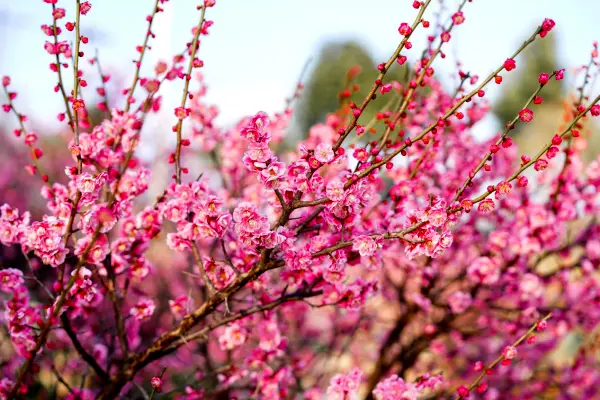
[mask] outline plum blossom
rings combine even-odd
[[[414,383],[407,383],[401,378],[396,375],[393,375],[378,383],[373,393],[376,400],[417,400],[420,393],[420,391]]]
[[[378,248],[376,241],[368,236],[362,235],[354,238],[353,242],[352,249],[359,252],[362,257],[369,257],[374,255]]]
[[[142,299],[137,304],[130,308],[129,314],[138,321],[142,321],[146,320],[151,317],[154,312],[156,308],[154,301],[150,299]]]
[[[450,295],[448,299],[448,303],[452,312],[456,314],[460,314],[467,310],[470,306],[472,302],[472,298],[471,295],[462,291],[456,291]]]
[[[222,350],[232,350],[244,344],[248,337],[248,333],[239,323],[234,323],[227,326],[219,337],[219,344]]]
[[[359,369],[355,368],[346,374],[339,374],[332,377],[326,392],[327,394],[327,399],[336,400],[351,400],[357,398],[357,391],[361,381],[363,373]]]
[[[471,263],[467,270],[467,275],[471,281],[477,283],[481,283],[486,285],[490,285],[496,283],[500,276],[500,271],[496,262],[488,257],[479,257],[471,262]]]
[[[315,147],[315,157],[319,162],[324,163],[329,163],[334,157],[334,153],[331,145],[330,145],[326,143],[321,143]]]

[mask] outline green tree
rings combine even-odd
[[[351,81],[360,86],[359,90],[352,94],[351,100],[359,104],[365,98],[378,75],[377,64],[366,49],[358,43],[353,41],[345,41],[341,42],[331,42],[324,45],[321,50],[311,74],[305,85],[305,89],[298,106],[298,117],[297,121],[298,127],[304,135],[310,127],[319,122],[323,122],[328,113],[334,112],[338,109],[340,102],[338,95],[345,87],[349,69],[355,66],[361,66],[361,72]],[[379,111],[385,106],[389,97],[384,98],[380,96],[372,102],[361,117],[359,122],[366,124]],[[385,82],[396,80],[402,82],[406,79],[407,68],[394,64],[386,75]]]

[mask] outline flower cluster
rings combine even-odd
[[[7,181],[21,179],[11,172],[0,180],[0,282],[0,340],[0,387],[0,400],[48,392],[69,399],[153,397],[160,391],[182,400],[223,398],[411,400],[477,394],[486,399],[549,397],[556,386],[567,389],[572,398],[596,398],[600,389],[595,332],[600,324],[598,271],[600,263],[600,159],[587,164],[583,151],[593,143],[586,132],[600,113],[600,97],[589,95],[599,58],[595,43],[589,63],[571,80],[582,81],[576,96],[566,98],[563,126],[551,133],[535,155],[520,154],[513,128],[535,124],[549,100],[542,101],[543,91],[567,75],[566,69],[539,74],[535,90],[500,133],[481,139],[473,133],[491,108],[486,98],[487,84],[500,85],[522,66],[520,54],[555,28],[554,20],[544,19],[525,44],[484,78],[458,68],[458,86],[451,89],[434,67],[467,19],[469,1],[462,1],[457,9],[440,8],[439,22],[430,22],[430,1],[412,1],[415,20],[398,24],[398,48],[375,68],[363,99],[354,66],[340,82],[338,109],[324,116],[292,147],[286,136],[302,86],[300,82],[281,112],[259,112],[222,127],[217,106],[208,101],[201,54],[214,22],[207,19],[217,2],[205,0],[198,5],[198,21],[183,52],[145,68],[157,30],[153,28],[169,0],[153,0],[142,44],[137,47],[130,84],[116,93],[97,56],[89,58],[86,16],[103,6],[80,1],[72,8],[62,0],[44,0],[49,20],[41,26],[62,111],[64,158],[49,156],[44,134],[30,130],[10,76],[0,80],[8,102],[1,109],[17,117],[14,134],[30,159],[14,158],[2,171],[24,164],[45,209],[29,207],[29,190],[17,197]],[[180,104],[169,105],[174,147],[148,161],[146,121],[163,108],[163,87],[179,82],[183,88]],[[555,364],[547,354],[581,331],[591,345],[568,354],[573,363]],[[87,79],[98,82],[100,123],[93,118]],[[428,34],[428,45],[420,56],[410,53],[415,32]],[[407,68],[407,81],[394,81],[387,73],[397,63]],[[365,115],[382,95],[390,101],[367,122]],[[167,183],[159,180],[161,167],[169,169]]]

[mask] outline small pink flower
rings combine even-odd
[[[19,287],[24,284],[23,274],[21,271],[13,268],[8,268],[0,271],[0,290],[7,292],[13,291]]]
[[[190,109],[183,107],[180,106],[180,107],[175,108],[174,113],[177,118],[181,120],[185,119],[186,118],[190,115]]]
[[[392,85],[388,83],[389,84],[383,84],[380,89],[380,92],[382,95],[388,92],[392,89]],[[362,129],[360,129],[361,131],[359,133],[359,127],[357,127],[357,134],[359,135],[363,133],[364,131],[364,127],[360,127]]]
[[[394,374],[378,383],[376,387],[373,391],[373,395],[376,400],[411,400],[419,398],[420,390],[414,383],[405,382],[400,376]]]
[[[538,81],[541,85],[545,85],[549,80],[549,74],[545,73],[541,73],[538,79]]]
[[[462,11],[460,11],[453,14],[452,18],[453,22],[455,25],[459,25],[463,23],[466,20]]]
[[[64,8],[55,8],[53,12],[53,16],[55,20],[61,19],[66,16],[66,12]]]
[[[161,387],[163,382],[162,381],[159,376],[154,376],[156,377],[151,378],[150,382],[152,387],[158,391]]]
[[[497,199],[501,197],[503,195],[510,193],[512,189],[512,184],[503,180],[496,185],[495,198]]]
[[[24,140],[26,144],[31,145],[36,143],[38,139],[38,137],[34,132],[30,132],[25,135]]]
[[[320,143],[315,149],[315,153],[314,155],[317,160],[322,163],[327,163],[331,161],[334,157],[334,153],[331,145],[330,145],[326,143]]]
[[[474,204],[472,200],[469,199],[465,199],[460,202],[461,206],[466,212],[470,212]]]
[[[327,184],[326,189],[326,193],[329,199],[335,202],[343,200],[344,196],[344,185],[341,180],[336,178],[332,180]]]
[[[472,302],[472,298],[470,294],[461,291],[457,291],[452,294],[448,299],[448,303],[452,312],[455,314],[459,314],[462,313],[468,309]]]
[[[560,150],[559,149],[557,146],[552,146],[547,150],[546,155],[546,157],[549,159],[556,157]]]
[[[517,180],[517,183],[519,187],[526,187],[528,185],[528,181],[527,177],[523,176],[519,176]]]
[[[542,171],[546,169],[548,165],[548,161],[544,159],[540,159],[536,161],[534,165],[534,169],[537,171]]]
[[[139,321],[143,321],[149,319],[154,312],[156,307],[154,302],[149,299],[143,299],[130,309],[130,315],[134,318]]]
[[[248,337],[248,332],[237,323],[232,323],[234,324],[229,325],[224,329],[223,334],[218,337],[219,344],[222,350],[232,350],[244,344]]]
[[[551,31],[554,27],[555,26],[555,22],[551,19],[547,18],[543,20],[542,26],[542,30],[546,32],[547,32]]]
[[[328,386],[326,398],[332,400],[341,400],[354,398],[355,395],[359,387],[362,377],[362,372],[357,368],[355,368],[347,374],[339,374],[332,377]]]
[[[362,235],[354,238],[353,243],[352,249],[359,252],[360,256],[366,257],[374,255],[378,247],[376,242],[371,237]]]
[[[478,206],[478,211],[482,213],[489,213],[493,211],[495,209],[495,205],[492,199],[487,198],[480,202]]]
[[[481,283],[485,285],[489,285],[493,284],[497,282],[500,276],[500,272],[497,263],[493,260],[488,257],[480,257],[471,262],[471,263],[467,269],[467,276],[472,282],[477,283]]]
[[[427,212],[427,219],[432,226],[438,227],[442,226],[446,223],[448,216],[446,212],[445,207],[438,207],[433,208]]]
[[[81,3],[80,7],[80,11],[82,15],[85,15],[91,10],[92,6],[90,2],[86,1],[87,2]]]
[[[368,160],[369,156],[369,155],[368,151],[364,148],[357,148],[359,149],[355,149],[353,153],[353,157],[357,159],[357,160],[361,162],[365,162]]]
[[[171,311],[176,317],[180,318],[184,316],[187,312],[187,308],[190,302],[189,298],[183,295],[174,300],[169,300],[169,307]]]
[[[507,70],[505,71],[510,71],[516,68],[516,63],[514,59],[508,58],[504,63],[504,68]]]
[[[519,117],[521,120],[522,121],[527,123],[531,121],[533,118],[533,111],[527,108],[523,108],[519,113]]]
[[[412,33],[412,29],[409,24],[408,24],[404,22],[399,26],[398,31],[402,36],[407,36],[411,34]]]
[[[502,354],[506,360],[511,360],[517,356],[517,350],[515,347],[511,346],[507,346],[503,349]]]

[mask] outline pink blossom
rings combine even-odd
[[[448,299],[448,303],[453,313],[460,314],[467,310],[470,306],[472,302],[472,298],[470,294],[461,291],[457,291],[452,293]]]
[[[90,10],[92,6],[90,2],[86,1],[86,2],[81,3],[80,7],[80,11],[82,15],[86,15]]]
[[[157,390],[159,390],[162,386],[162,381],[160,377],[156,376],[152,378],[151,378],[150,382],[152,387]]]
[[[495,194],[495,198],[498,199],[504,195],[505,195],[511,192],[512,188],[512,184],[508,182],[504,181],[500,181],[496,186]]]
[[[548,165],[548,161],[544,159],[538,159],[534,164],[534,169],[537,171],[542,171],[546,169]]]
[[[496,263],[491,259],[487,257],[480,257],[471,262],[467,270],[468,278],[472,281],[476,283],[481,283],[487,285],[491,285],[497,282],[500,276],[500,272]]]
[[[0,290],[7,292],[11,292],[20,287],[24,282],[23,277],[23,273],[19,270],[12,268],[8,268],[6,269],[0,270]]]
[[[129,314],[134,318],[139,321],[144,321],[151,317],[154,312],[156,308],[155,304],[152,300],[148,299],[144,299],[140,301],[130,309]]]
[[[412,33],[412,29],[409,24],[408,24],[404,22],[399,26],[398,31],[402,36],[408,36]]]
[[[347,374],[338,374],[331,378],[329,386],[327,389],[327,399],[336,400],[347,400],[354,399],[362,378],[362,373],[359,369],[355,368]]]
[[[507,346],[503,349],[502,354],[506,360],[510,360],[516,357],[517,355],[517,350],[515,347],[511,346]]]
[[[523,109],[519,112],[519,118],[524,122],[530,122],[533,118],[533,111],[527,108]]]
[[[352,249],[359,252],[360,255],[364,257],[369,257],[374,255],[378,247],[376,242],[371,237],[362,235],[354,238],[353,243]]]
[[[190,300],[187,296],[183,295],[174,300],[169,300],[169,307],[172,313],[178,318],[180,318],[187,314],[188,310],[190,307]]]
[[[320,143],[315,149],[315,157],[319,162],[323,163],[327,163],[331,161],[333,159],[334,155],[331,145],[330,145],[326,143]]]
[[[480,202],[478,206],[478,211],[482,213],[488,213],[492,212],[495,208],[495,205],[493,200],[488,198]]]
[[[514,59],[508,58],[504,63],[504,68],[507,70],[505,71],[510,71],[516,68],[516,63]]]
[[[329,198],[333,201],[339,201],[343,200],[344,196],[344,185],[341,180],[337,179],[333,179],[327,184],[326,193]]]
[[[411,383],[407,383],[401,378],[396,375],[393,375],[378,383],[373,393],[376,400],[417,400],[420,393],[415,384]]]
[[[455,25],[459,25],[463,23],[466,20],[462,11],[459,11],[452,15],[452,20]]]
[[[248,332],[242,327],[238,324],[234,323],[226,327],[223,332],[219,337],[219,344],[222,350],[232,350],[244,344],[248,337]]]
[[[555,25],[555,23],[552,19],[546,18],[542,23],[542,30],[548,32],[552,30]]]

